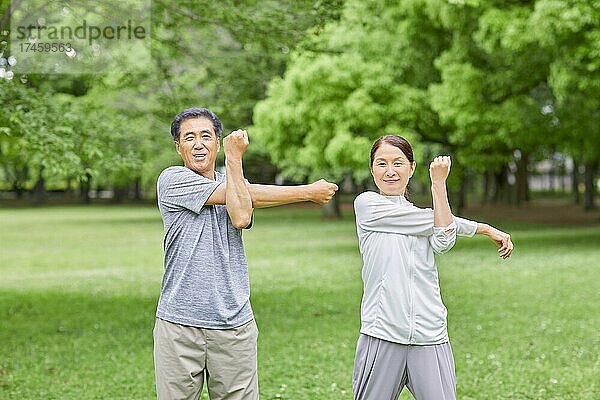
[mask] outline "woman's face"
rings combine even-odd
[[[371,172],[375,183],[382,195],[387,195],[391,196],[404,195],[408,183],[414,172],[415,162],[411,163],[400,149],[384,141],[374,154],[374,160],[371,168]]]

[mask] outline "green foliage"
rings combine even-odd
[[[550,116],[542,116],[539,110],[553,98],[546,83],[551,58],[549,52],[530,41],[512,43],[523,38],[527,25],[521,18],[531,14],[530,6],[499,2],[491,4],[476,2],[415,1],[393,4],[383,1],[347,1],[341,19],[329,24],[319,37],[306,39],[290,62],[285,77],[272,82],[266,99],[256,105],[254,123],[264,146],[268,148],[276,164],[289,174],[301,177],[328,170],[335,179],[350,173],[359,180],[369,175],[365,172],[368,144],[383,134],[394,133],[408,136],[422,155],[432,156],[432,150],[452,153],[455,157],[455,165],[477,170],[502,170],[512,158],[514,149],[531,152],[545,146],[551,146],[543,132],[550,128]],[[430,158],[417,160],[426,165]]]
[[[576,160],[590,162],[600,158],[600,62],[600,54],[597,49],[600,38],[600,8],[596,2],[574,0],[570,1],[538,0],[536,4],[490,11],[484,15],[477,38],[487,50],[496,49],[507,55],[526,48],[527,57],[523,59],[527,65],[537,61],[531,54],[544,55],[546,67],[540,70],[545,77],[548,89],[540,91],[534,97],[540,104],[550,106],[545,130],[540,118],[532,119],[532,113],[519,112],[519,119],[525,122],[524,131],[534,133],[525,139],[530,143],[550,144],[573,155]]]
[[[0,180],[15,181],[13,169],[19,169],[30,187],[35,177],[33,171],[38,171],[41,164],[47,165],[44,174],[56,183],[66,177],[87,180],[89,175],[100,186],[126,186],[134,181],[141,181],[152,194],[157,174],[165,167],[180,162],[169,134],[169,125],[174,115],[188,107],[205,106],[214,110],[222,119],[226,131],[249,125],[254,103],[263,97],[270,77],[282,74],[290,51],[309,29],[317,30],[328,21],[338,18],[341,0],[259,2],[215,1],[152,2],[152,63],[134,73],[123,73],[117,66],[112,72],[101,75],[30,75],[23,86],[16,75],[9,93],[3,79],[0,83],[2,102],[12,108],[22,98],[41,106],[32,115],[31,120],[19,117],[10,125],[0,120],[3,129],[1,149],[7,155],[1,159],[9,172],[0,175]],[[38,157],[44,161],[34,162],[21,151],[24,145],[18,143],[14,124],[31,124],[30,131],[39,130],[42,120],[56,146],[46,146]],[[264,150],[252,145],[247,158],[270,169]],[[8,3],[0,1],[0,20],[8,12]],[[13,135],[10,141],[6,133],[10,127]],[[135,57],[137,53],[132,52],[122,57]],[[248,170],[257,170],[260,177],[260,165]]]
[[[75,179],[83,181],[102,176],[112,182],[140,175],[136,170],[141,163],[140,154],[136,147],[138,141],[144,143],[139,137],[131,134],[132,122],[121,115],[113,115],[88,98],[77,98],[64,94],[56,94],[48,90],[35,90],[14,81],[0,82],[2,102],[10,105],[0,111],[0,126],[4,127],[4,134],[1,138],[0,149],[5,178],[15,184],[22,178],[23,171],[40,171],[31,177],[39,178],[41,173],[55,181],[63,179]]]
[[[31,185],[41,171],[48,177],[85,179],[90,173],[98,184],[118,186],[141,181],[151,193],[159,170],[179,161],[167,131],[173,115],[190,106],[208,106],[220,115],[226,131],[254,124],[247,160],[257,164],[248,171],[273,171],[269,158],[288,176],[298,181],[323,176],[340,182],[347,175],[361,182],[368,178],[368,148],[375,138],[388,133],[402,134],[414,143],[419,165],[426,165],[434,154],[451,153],[457,171],[503,173],[516,151],[541,157],[558,149],[590,164],[600,157],[600,10],[596,2],[580,0],[533,0],[529,1],[423,0],[392,2],[382,0],[222,1],[152,2],[152,63],[133,74],[116,71],[104,75],[30,76],[20,89],[18,80],[0,83],[0,99],[9,106],[0,111],[1,180],[15,186]],[[37,132],[38,142],[29,146],[36,153],[26,158],[21,150],[28,146],[24,131]],[[417,180],[427,183],[426,174],[417,173]],[[451,185],[456,189],[460,179]]]

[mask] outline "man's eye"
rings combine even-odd
[[[209,135],[203,135],[203,139],[205,140],[209,140],[213,138]]]
[[[187,141],[193,140],[194,138],[194,136],[186,136],[185,139]]]

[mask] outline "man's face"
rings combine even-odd
[[[215,177],[214,172],[217,155],[220,148],[220,144],[212,123],[209,119],[202,117],[185,119],[180,126],[179,142],[175,142],[177,151],[183,160],[186,167],[203,176],[214,181]]]

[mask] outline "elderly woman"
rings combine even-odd
[[[359,246],[364,265],[362,271],[364,291],[361,307],[361,327],[356,352],[353,380],[354,400],[396,400],[406,384],[417,400],[447,400],[456,398],[456,382],[453,357],[447,332],[446,309],[441,298],[434,253],[443,254],[454,245],[457,235],[463,236],[486,235],[499,246],[498,254],[504,259],[510,256],[513,246],[509,235],[488,225],[452,216],[447,196],[446,183],[452,161],[446,156],[436,157],[429,168],[432,185],[433,209],[416,207],[405,198],[407,186],[416,166],[411,145],[402,137],[390,135],[378,138],[371,150],[371,172],[378,191],[361,193],[354,201]]]

